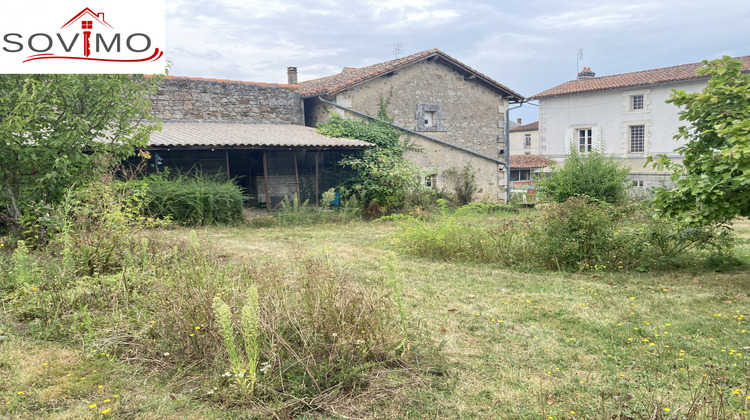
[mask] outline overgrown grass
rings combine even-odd
[[[17,317],[16,307],[34,302],[31,289],[5,302],[0,328],[8,338],[0,341],[0,396],[11,403],[0,408],[2,417],[91,417],[113,404],[111,414],[125,417],[208,418],[318,415],[325,418],[571,418],[742,419],[747,418],[750,363],[745,317],[750,311],[750,274],[744,266],[691,264],[667,271],[598,270],[575,273],[541,271],[523,272],[497,264],[426,258],[392,250],[387,240],[399,229],[398,221],[353,222],[347,224],[251,229],[241,226],[199,229],[193,243],[211,242],[217,251],[206,259],[216,264],[195,276],[207,284],[193,285],[169,264],[150,275],[155,283],[153,301],[162,314],[158,319],[129,300],[116,299],[117,281],[104,282],[105,301],[117,304],[124,313],[142,313],[135,327],[158,333],[137,359],[128,355],[129,343],[118,353],[109,352],[98,338],[118,322],[106,314],[113,309],[90,311],[73,325],[94,323],[98,332],[86,340],[42,341],[30,318]],[[384,312],[389,339],[381,342],[386,353],[372,353],[369,363],[376,364],[352,382],[312,396],[315,387],[300,363],[280,364],[259,386],[254,398],[243,397],[229,379],[220,376],[230,368],[221,342],[208,305],[205,324],[198,313],[172,321],[181,305],[206,306],[219,294],[237,312],[246,302],[245,277],[258,285],[262,313],[276,307],[273,291],[291,303],[320,302],[319,310],[273,311],[266,328],[292,333],[291,349],[298,353],[305,343],[323,343],[322,325],[340,325],[336,335],[346,337],[347,346],[334,348],[330,342],[317,352],[347,358],[364,367],[356,347],[361,335],[378,329],[362,322],[349,329],[352,320],[372,318],[382,301],[402,302]],[[454,223],[490,230],[530,213],[456,217]],[[215,355],[212,365],[187,354],[190,334],[195,334],[195,326],[201,326],[201,340],[214,343],[203,350]],[[737,223],[737,258],[748,258],[750,222]],[[315,362],[318,384],[344,379],[325,369],[338,364]],[[70,296],[98,296],[99,287],[80,284]],[[430,352],[436,342],[444,361],[413,356]],[[340,314],[350,306],[357,305],[368,292],[374,293],[366,306]],[[296,372],[293,383],[278,382],[280,372]],[[163,234],[189,239],[189,231],[173,230]],[[445,218],[422,222],[426,228],[445,224]],[[154,248],[166,258],[174,253],[173,248]],[[274,401],[259,411],[256,398]],[[4,254],[0,269],[10,267],[10,255]],[[392,362],[384,362],[376,354],[390,354]],[[270,354],[269,343],[261,345],[261,354]],[[407,326],[407,354],[404,350],[404,322]],[[243,267],[238,276],[222,275]],[[161,348],[162,342],[185,343]]]
[[[367,284],[321,258],[239,261],[216,255],[193,234],[185,242],[165,240],[157,231],[141,231],[135,213],[122,213],[120,208],[85,207],[93,212],[114,212],[115,217],[100,213],[101,224],[72,224],[64,228],[60,243],[53,243],[47,250],[30,251],[21,241],[12,253],[0,253],[0,284],[4,309],[0,322],[0,367],[12,368],[9,343],[53,342],[84,359],[81,364],[98,366],[95,360],[102,359],[104,364],[91,370],[115,369],[123,363],[133,365],[133,374],[165,375],[168,387],[208,411],[222,409],[237,410],[260,417],[287,417],[323,407],[369,386],[374,374],[397,367],[406,370],[413,360],[397,299],[390,297],[394,286],[382,282]],[[0,395],[8,398],[0,413],[20,417],[39,416],[56,409],[73,410],[82,403],[91,407],[89,413],[129,415],[102,394],[101,402],[91,402],[102,392],[122,385],[101,375],[85,375],[72,382],[73,374],[56,372],[47,382],[6,380],[0,387]],[[77,253],[70,238],[102,238],[115,227],[124,239],[107,251],[109,264],[93,271],[76,269],[95,253]],[[63,388],[97,385],[93,390],[77,394],[76,401],[42,401],[42,395],[61,382]],[[50,359],[41,366],[54,364]]]
[[[637,204],[617,207],[604,203],[591,202],[585,198],[573,197],[562,203],[555,203],[531,217],[512,214],[512,209],[478,205],[463,207],[436,220],[410,217],[399,217],[400,229],[389,242],[399,250],[421,256],[447,261],[468,261],[497,264],[506,267],[542,270],[581,271],[619,271],[660,269],[693,266],[705,260],[715,261],[721,267],[742,263],[733,256],[732,239],[725,227],[685,228],[673,222],[653,219],[647,209]],[[498,211],[507,216],[497,220]]]
[[[212,177],[200,174],[179,174],[171,176],[166,175],[153,175],[140,180],[129,181],[122,184],[119,188],[140,190],[144,197],[144,203],[143,212],[148,216],[168,219],[180,225],[187,226],[235,223],[242,220],[242,212],[244,203],[247,198],[236,184],[222,180],[217,176]]]

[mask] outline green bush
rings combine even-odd
[[[461,170],[453,167],[444,171],[444,174],[449,185],[453,186],[453,194],[449,195],[457,205],[465,205],[471,202],[474,194],[477,190],[477,187],[475,177],[476,175],[472,168],[471,164],[467,163]]]
[[[564,203],[554,204],[542,217],[538,226],[534,231],[533,238],[538,256],[548,268],[559,269],[578,269],[583,266],[590,266],[607,265],[603,261],[611,247],[611,240],[616,222],[609,210],[609,206],[590,202],[588,198],[578,197],[570,197]]]
[[[386,112],[386,103],[381,102],[378,120],[364,122],[345,118],[333,113],[326,122],[318,125],[318,131],[326,136],[352,138],[370,142],[374,146],[345,157],[340,161],[341,165],[350,170],[351,176],[343,186],[342,192],[346,191],[345,198],[354,195],[358,196],[365,217],[377,218],[403,208],[408,198],[424,189],[420,182],[421,174],[415,164],[403,158],[404,153],[412,148],[407,140],[402,140],[400,131],[392,126]]]
[[[626,183],[628,178],[629,168],[611,158],[606,156],[602,150],[597,149],[581,154],[575,147],[571,147],[565,161],[564,165],[553,166],[551,172],[537,179],[539,193],[561,203],[571,197],[580,196],[587,196],[603,202],[614,203],[625,197],[628,187]]]
[[[188,174],[172,176],[152,176],[141,180],[125,183],[123,187],[138,189],[145,192],[146,204],[144,210],[148,216],[166,218],[181,225],[190,226],[233,223],[242,220],[242,212],[244,203],[247,198],[235,183],[222,181],[215,177]]]
[[[653,219],[652,213],[648,208],[636,204],[618,207],[583,197],[572,197],[562,203],[553,203],[536,218],[521,218],[513,220],[484,220],[478,224],[477,215],[488,215],[498,211],[513,211],[505,206],[474,203],[463,207],[452,214],[445,213],[436,220],[406,216],[400,217],[401,226],[391,240],[392,245],[403,251],[432,259],[492,263],[515,268],[572,271],[590,270],[594,271],[643,270],[694,265],[696,261],[716,255],[724,255],[723,261],[732,260],[732,242],[728,230],[717,227],[687,228],[673,222]]]

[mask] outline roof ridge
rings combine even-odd
[[[263,82],[245,81],[225,79],[207,78],[202,77],[184,76],[165,76],[164,79],[177,80],[185,80],[204,81],[226,83],[235,83],[251,85],[268,86],[274,86],[294,88],[296,89],[300,88],[300,84],[289,84],[273,83]]]
[[[381,76],[385,75],[399,69],[436,56],[442,57],[454,70],[458,69],[476,76],[478,80],[504,95],[509,96],[518,100],[524,100],[523,96],[436,48],[432,48],[403,57],[369,65],[359,68],[346,67],[346,71],[328,76],[301,82],[300,93],[304,97],[326,94],[334,94]]]
[[[698,75],[695,71],[704,66],[703,61],[695,63],[691,63],[610,75],[578,80],[571,80],[531,96],[529,99],[537,99],[598,91],[601,91],[676,82],[706,78],[707,76]],[[750,71],[750,56],[732,57],[743,62],[743,71]]]

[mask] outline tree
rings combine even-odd
[[[144,146],[148,140],[149,133],[158,127],[151,116],[149,94],[156,86],[157,78],[147,79],[125,75],[0,75],[0,192],[0,223],[17,233],[22,221],[35,223],[36,214],[43,214],[63,197],[64,193],[72,184],[85,182],[134,152],[134,148]]]
[[[551,198],[560,203],[565,202],[569,197],[586,196],[610,203],[614,203],[625,196],[627,189],[626,183],[628,176],[629,168],[618,162],[606,156],[602,150],[596,149],[583,153],[578,151],[577,147],[571,146],[563,166],[553,166],[551,173],[537,180],[538,189],[540,193]]]
[[[685,157],[681,164],[673,162],[663,155],[658,157],[654,166],[674,171],[670,178],[677,184],[674,188],[657,190],[653,204],[662,216],[676,219],[688,225],[701,226],[726,223],[738,216],[750,216],[750,74],[742,72],[743,62],[725,57],[711,61],[702,61],[705,66],[696,71],[699,75],[711,77],[704,91],[696,93],[687,93],[683,90],[674,90],[667,102],[684,108],[679,114],[680,120],[690,122],[690,126],[681,126],[674,138],[687,140],[686,144],[675,150]]]
[[[381,103],[379,119],[367,122],[343,118],[336,114],[332,114],[327,122],[319,124],[318,131],[325,136],[353,138],[374,143],[373,147],[344,158],[340,163],[344,166],[353,170],[352,176],[345,186],[358,193],[363,200],[363,205],[376,204],[386,213],[403,205],[406,197],[411,193],[420,189],[421,171],[411,162],[403,158],[404,151],[410,150],[409,143],[401,139],[401,132],[390,124],[385,111],[385,104]]]

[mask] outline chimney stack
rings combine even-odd
[[[584,67],[582,71],[578,73],[578,80],[583,80],[595,78],[595,73],[592,71],[590,67]]]
[[[517,121],[518,124],[521,125],[522,125],[522,118],[518,118]]]
[[[297,67],[288,67],[287,70],[288,84],[298,84],[297,73]]]

